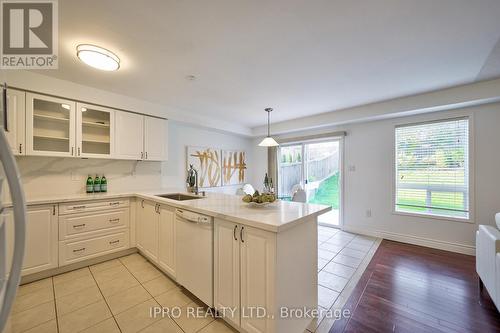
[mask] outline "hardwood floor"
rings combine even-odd
[[[390,241],[384,240],[358,283],[343,309],[351,311],[351,317],[338,320],[331,329],[329,333],[345,332],[500,332],[500,315],[484,289],[480,298],[478,277],[475,271],[475,257],[444,251]]]

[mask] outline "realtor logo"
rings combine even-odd
[[[58,25],[57,0],[32,1],[20,0],[1,0],[0,4],[1,12],[1,59],[0,68],[5,69],[56,69],[58,65]]]

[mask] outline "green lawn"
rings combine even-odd
[[[324,180],[320,185],[316,193],[313,197],[309,199],[308,203],[322,204],[330,206],[334,209],[339,209],[339,173],[337,173],[332,176]]]
[[[426,202],[426,190],[399,189],[397,195],[397,202],[400,204],[398,208],[399,211],[420,213],[429,212],[434,214],[452,216],[463,216],[467,213],[452,210],[464,210],[464,195],[460,192],[432,192],[431,197],[431,205],[437,209],[429,209],[411,206],[425,206]],[[463,169],[449,170],[423,169],[425,170],[400,171],[398,175],[400,183],[421,184],[464,185],[466,181]]]

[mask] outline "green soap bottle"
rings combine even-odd
[[[97,174],[94,180],[94,192],[98,193],[99,192],[101,191],[101,187],[100,186],[101,182],[99,177]]]
[[[92,177],[89,175],[86,182],[86,193],[93,193],[94,189],[94,183]]]
[[[100,191],[103,192],[107,192],[107,181],[104,175],[101,178],[100,187]]]

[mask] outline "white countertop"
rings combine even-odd
[[[160,194],[173,193],[185,193],[185,191],[174,189],[162,189],[153,191],[149,190],[144,191],[124,192],[118,193],[80,194],[60,196],[49,196],[41,198],[27,198],[27,205],[33,205],[63,203],[81,201],[111,199],[131,197],[137,197],[141,199],[149,200],[211,216],[216,218],[220,218],[274,232],[281,232],[291,227],[296,224],[309,220],[313,217],[323,214],[331,210],[329,206],[282,201],[277,201],[264,207],[251,207],[242,201],[240,196],[217,193],[211,192],[207,192],[206,197],[199,199],[180,201],[158,197],[154,195]]]

